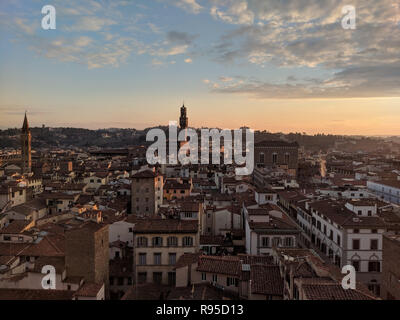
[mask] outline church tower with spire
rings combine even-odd
[[[187,129],[188,127],[187,109],[186,108],[184,103],[180,109],[180,120],[179,118],[180,129]]]
[[[31,172],[31,133],[30,131],[28,122],[26,112],[25,113],[24,121],[23,123],[21,135],[21,146],[22,168],[22,174],[26,174]]]

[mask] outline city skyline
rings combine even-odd
[[[191,115],[191,126],[202,127],[236,128],[242,126],[274,132],[297,132],[356,135],[399,135],[400,65],[396,41],[400,37],[399,12],[393,1],[381,1],[377,7],[372,1],[352,1],[357,10],[357,26],[355,30],[344,30],[341,25],[343,1],[315,1],[288,3],[273,1],[242,1],[236,0],[212,1],[179,0],[171,1],[88,1],[83,4],[75,1],[64,2],[56,0],[49,3],[41,1],[5,1],[1,3],[0,46],[0,129],[20,127],[20,116],[27,109],[32,126],[99,128],[132,128],[141,129],[157,125],[167,125],[169,120],[177,119],[176,109],[184,100]],[[41,9],[44,4],[52,4],[57,9],[57,30],[41,30]]]

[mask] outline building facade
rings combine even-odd
[[[132,214],[143,216],[148,216],[156,214],[162,204],[163,198],[163,176],[154,171],[150,170],[144,170],[136,173],[132,176],[131,195],[131,210]]]
[[[298,152],[299,146],[297,142],[273,141],[262,141],[254,144],[254,158],[256,166],[273,167],[277,167],[286,170],[288,174],[295,176],[297,174],[298,162]]]

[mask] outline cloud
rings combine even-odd
[[[174,0],[173,3],[178,7],[184,9],[184,10],[194,14],[196,14],[200,13],[203,8],[203,7],[196,2],[196,0]]]
[[[241,1],[231,0],[228,5],[226,11],[221,10],[216,6],[211,7],[210,12],[211,16],[218,20],[221,20],[227,23],[234,24],[250,25],[253,24],[255,15],[251,10],[248,10],[248,5],[246,1]]]
[[[149,28],[150,28],[152,32],[156,34],[160,34],[161,33],[161,29],[154,24],[153,23],[149,23],[147,24]]]
[[[166,40],[170,43],[177,44],[190,45],[197,36],[191,35],[185,32],[173,31],[169,31],[166,35]]]
[[[298,97],[302,98],[319,97],[364,97],[399,96],[400,73],[392,73],[400,63],[400,55],[398,50],[400,43],[399,11],[394,10],[393,0],[382,0],[378,4],[372,0],[355,0],[350,3],[356,7],[356,30],[344,30],[341,26],[342,13],[341,8],[349,3],[343,0],[303,0],[295,1],[249,0],[244,4],[239,0],[214,0],[210,13],[216,19],[226,23],[238,25],[233,29],[224,33],[207,54],[215,61],[226,64],[251,65],[267,68],[271,66],[288,69],[297,69],[301,68],[318,70],[321,75],[326,74],[325,79],[311,85],[309,81],[297,82],[290,78],[286,83],[253,79],[240,84],[223,85],[223,81],[213,82],[218,84],[218,92],[245,93],[259,98],[276,97]]]
[[[228,77],[223,76],[219,77],[219,80],[222,82],[229,82],[235,80],[231,77]]]
[[[108,18],[104,18],[93,16],[86,16],[79,18],[79,19],[76,24],[73,25],[65,28],[65,30],[74,32],[91,31],[100,31],[104,29],[104,28],[115,24],[117,23],[113,20]]]
[[[33,35],[35,32],[36,28],[36,24],[32,23],[30,23],[25,19],[19,18],[15,18],[14,20],[15,24],[20,30],[26,34],[31,35]]]
[[[278,83],[267,81],[263,81],[253,77],[252,78],[236,77],[232,78],[220,77],[218,81],[211,81],[203,82],[208,85],[211,91],[219,93],[242,94],[248,95],[257,99],[303,99],[326,98],[356,98],[379,97],[400,97],[400,64],[389,66],[357,67],[347,69],[336,73],[331,77],[327,79],[297,79],[289,76],[286,82]]]
[[[188,58],[184,60],[185,63],[189,63],[189,64],[193,62],[191,58]]]
[[[160,56],[164,57],[177,55],[182,54],[183,54],[187,51],[188,47],[188,45],[177,45],[179,46],[175,46],[168,48],[154,48],[149,50],[150,54],[156,56]]]
[[[75,40],[75,45],[79,47],[84,47],[90,44],[93,40],[90,38],[86,36],[83,36],[79,37],[79,38]]]

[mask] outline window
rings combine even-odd
[[[331,260],[333,257],[333,250],[329,248],[328,252],[328,256]]]
[[[161,284],[162,282],[162,272],[153,272],[153,282],[156,284]]]
[[[122,277],[118,277],[118,286],[122,286],[124,283],[124,278]]]
[[[161,265],[161,253],[154,253],[154,265]]]
[[[337,235],[337,243],[340,247],[341,243],[341,239],[340,235]]]
[[[285,155],[285,164],[289,164],[290,160],[290,155],[291,154],[287,153]]]
[[[168,237],[167,242],[168,246],[172,246],[174,247],[178,246],[178,238],[173,236],[174,237]]]
[[[269,237],[262,237],[262,247],[269,247]]]
[[[146,253],[139,253],[139,265],[145,265],[147,264],[146,257]]]
[[[358,210],[358,214],[359,216],[362,215],[362,211],[360,210]]]
[[[202,281],[206,281],[207,279],[207,274],[203,272],[201,275],[201,279]]]
[[[354,229],[353,232],[355,233],[359,233],[359,229]]]
[[[380,272],[380,262],[378,261],[369,261],[368,264],[368,271],[371,272]]]
[[[132,277],[128,277],[127,279],[127,283],[128,285],[132,285]]]
[[[183,246],[190,247],[188,246],[193,246],[193,238],[191,237],[184,237],[183,240]]]
[[[272,241],[273,241],[273,246],[278,247],[280,244],[280,238],[278,237],[274,237]]]
[[[377,233],[377,229],[373,229],[372,228],[371,233]]]
[[[168,272],[168,285],[171,286],[175,286],[176,284],[176,273],[174,272]]]
[[[261,163],[265,163],[265,157],[264,153],[260,153],[259,156],[259,162]]]
[[[111,286],[114,285],[114,278],[113,277],[109,277],[109,283]]]
[[[217,282],[218,278],[216,274],[213,274],[212,276],[212,280],[213,282]]]
[[[273,164],[277,164],[277,159],[278,155],[275,153],[273,153],[272,156],[272,162]]]
[[[370,249],[373,250],[378,250],[378,239],[371,239],[370,244]]]
[[[288,247],[292,247],[293,245],[293,239],[290,237],[286,237],[285,240],[285,246]]]
[[[176,263],[176,253],[169,253],[169,264],[171,265],[175,265]]]
[[[145,283],[147,280],[147,272],[139,272],[138,275],[138,282],[141,283]]]
[[[237,280],[236,278],[228,277],[227,278],[227,286],[237,286]]]
[[[352,244],[353,251],[354,250],[359,250],[360,248],[360,240],[358,239],[353,239]]]
[[[372,211],[370,210],[368,210],[368,216],[372,216]]]
[[[353,260],[352,263],[353,267],[354,267],[356,272],[359,272],[360,270],[360,261],[358,260]]]
[[[137,240],[137,247],[147,247],[148,243],[147,242],[147,238],[145,237],[138,237]]]
[[[156,247],[161,247],[163,243],[163,241],[162,237],[153,237],[152,242],[153,246]]]

